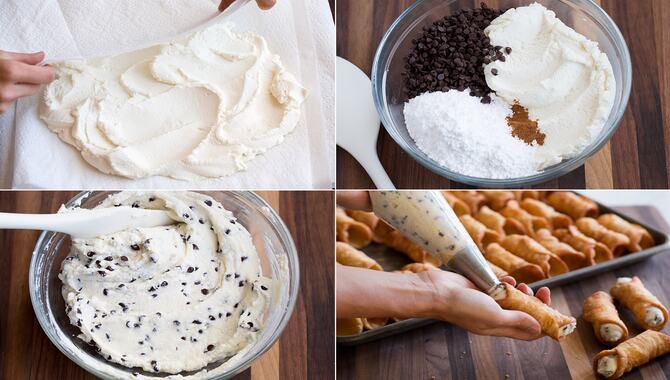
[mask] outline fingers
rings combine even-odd
[[[235,0],[222,0],[219,5],[218,9],[221,13],[222,12],[232,4]]]
[[[0,51],[0,60],[10,60],[22,62],[31,65],[35,65],[39,63],[43,60],[45,56],[44,52],[28,53],[19,53]]]
[[[518,285],[517,288],[518,289],[528,295],[533,296],[533,291],[524,283],[522,283]]]
[[[508,283],[513,286],[516,286],[516,281],[513,277],[509,276],[505,276],[500,278],[501,281],[504,282]]]
[[[551,295],[550,290],[546,287],[542,287],[536,292],[535,296],[539,299],[544,303],[548,305],[552,304],[551,303]]]
[[[55,71],[52,67],[46,66],[36,66],[17,61],[5,60],[0,60],[0,81],[12,83],[22,83],[43,84],[50,83],[55,77]]]
[[[501,314],[501,325],[496,332],[501,334],[501,336],[506,336],[517,339],[528,340],[538,339],[542,336],[541,327],[537,321],[527,314],[519,311],[508,310],[504,310]]]
[[[367,211],[372,211],[372,205],[368,191],[344,191],[342,192],[338,192],[336,196],[337,198],[337,203],[341,206],[349,209],[353,209]]]
[[[260,9],[261,8],[263,10],[267,10],[271,8],[276,4],[276,0],[257,0],[257,3]]]

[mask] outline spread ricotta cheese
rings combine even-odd
[[[108,197],[98,208],[122,206],[167,210],[178,223],[168,226],[149,228],[134,228],[91,239],[74,239],[70,255],[63,262],[59,277],[63,283],[62,292],[70,322],[80,330],[79,338],[94,346],[105,359],[128,367],[138,367],[150,372],[174,373],[199,370],[211,363],[228,359],[217,370],[221,370],[251,348],[261,332],[264,314],[272,298],[272,280],[261,275],[259,258],[249,233],[236,219],[234,215],[209,196],[188,192],[121,192]]]
[[[133,178],[161,175],[181,179],[217,178],[244,170],[250,160],[283,141],[298,123],[306,91],[282,65],[278,56],[271,53],[263,37],[250,33],[234,33],[228,24],[217,24],[196,33],[184,41],[173,42],[115,56],[62,62],[53,65],[57,73],[57,79],[45,88],[40,107],[40,117],[61,139],[77,148],[86,161],[104,173]]]
[[[554,13],[538,3],[523,7],[512,8],[492,21],[485,31],[493,46],[511,47],[511,53],[507,55],[505,61],[498,60],[486,65],[484,69],[487,84],[497,95],[511,105],[516,101],[528,109],[530,119],[539,121],[539,129],[547,135],[543,145],[538,147],[535,155],[539,170],[581,153],[600,133],[608,117],[614,102],[616,85],[611,64],[606,55],[599,49],[598,45],[564,24]]]

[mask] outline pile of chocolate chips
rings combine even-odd
[[[406,94],[410,99],[426,92],[470,89],[470,96],[482,97],[482,103],[491,103],[488,94],[492,92],[485,81],[484,65],[496,60],[505,60],[502,46],[490,46],[490,40],[484,33],[484,29],[496,18],[505,11],[493,10],[482,3],[480,7],[473,10],[462,10],[437,21],[430,26],[424,26],[422,36],[412,40],[412,48],[405,61],[405,70],[402,74],[405,86]],[[511,54],[511,48],[505,48],[504,53]]]

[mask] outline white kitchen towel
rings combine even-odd
[[[294,189],[331,188],[334,181],[334,24],[327,0],[280,0],[273,10],[262,12],[254,5],[245,6],[225,21],[232,21],[240,31],[251,30],[267,38],[271,50],[280,55],[286,67],[297,76],[309,92],[301,122],[285,142],[253,160],[246,171],[222,179],[199,181],[183,181],[162,177],[133,180],[102,174],[84,161],[77,150],[61,141],[39,120],[37,112],[38,96],[20,99],[12,122],[3,116],[0,120],[0,128],[7,128],[11,132],[0,134],[0,138],[14,138],[10,147],[12,160],[11,185],[15,188],[100,189],[148,188],[233,189]],[[146,46],[146,41],[156,41],[202,24],[216,15],[217,0],[57,0],[47,1],[5,0],[10,5],[0,7],[0,25],[6,25],[5,20],[24,18],[23,22],[15,20],[11,29],[0,26],[0,49],[16,51],[46,50],[47,59],[54,57],[99,56],[111,52],[125,51],[132,47]],[[3,149],[9,145],[4,141],[0,145]],[[24,5],[27,3],[43,3],[38,5]]]

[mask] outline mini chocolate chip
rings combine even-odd
[[[211,207],[212,205],[212,201],[208,200],[205,200],[204,202],[206,205]]]
[[[226,229],[225,232],[226,236],[227,235],[232,231],[230,229]]]
[[[103,289],[103,294],[104,296],[108,296],[108,289],[106,288]]]
[[[192,273],[194,270],[194,268],[192,267],[188,267],[187,269],[187,273]]]
[[[268,290],[268,288],[266,286],[262,285],[261,284],[261,289],[264,290]]]
[[[198,220],[200,224],[204,224],[205,223],[203,219],[201,218]]]
[[[91,257],[95,255],[95,252],[91,251],[90,250],[87,254],[88,257]]]
[[[242,262],[246,260],[248,257],[246,256],[241,256],[241,260]]]
[[[103,259],[107,261],[112,261],[113,259],[113,257],[112,256],[108,256]]]
[[[512,48],[511,47],[507,47],[504,49],[506,54],[511,54],[512,50]]]
[[[193,320],[192,323],[195,324],[201,324],[203,323],[199,320]]]
[[[492,75],[497,76],[498,74],[498,70],[495,68],[491,69],[491,71]]]
[[[141,249],[140,248],[138,244],[134,244],[130,246],[132,250],[133,250],[137,251]]]
[[[244,281],[240,281],[239,283],[239,287],[243,287],[244,285]]]
[[[162,287],[164,287],[168,285],[168,282],[166,281],[162,281],[161,284]]]
[[[199,247],[195,244],[193,242],[192,246],[194,250],[199,250]]]
[[[207,346],[207,351],[210,351],[214,349],[214,345],[211,344]]]
[[[121,256],[120,259],[123,261],[128,261],[128,257],[124,255],[125,256]]]
[[[209,290],[204,288],[200,290],[202,291],[200,292],[204,295],[207,295],[209,292]]]
[[[173,323],[174,325],[179,326],[180,324],[181,323],[177,320],[174,320]]]

